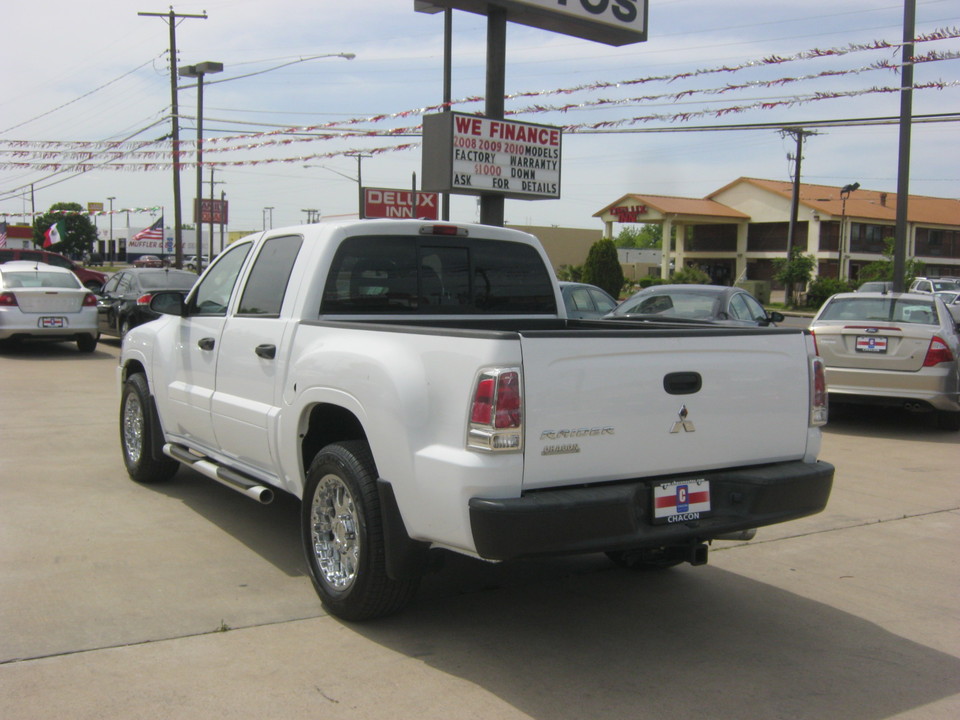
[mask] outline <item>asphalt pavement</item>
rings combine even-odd
[[[2,720],[138,718],[510,719],[573,720],[774,718],[868,720],[960,717],[960,565],[956,560],[960,529],[960,434],[938,431],[932,417],[879,412],[838,414],[825,429],[822,457],[838,467],[834,493],[824,514],[761,530],[751,543],[714,543],[708,566],[638,574],[615,567],[602,554],[495,565],[454,556],[426,579],[414,603],[401,615],[355,626],[325,615],[309,581],[299,543],[297,502],[287,496],[263,507],[187,469],[164,485],[142,486],[128,480],[119,453],[115,342],[106,340],[90,356],[78,353],[74,344],[31,346],[0,354],[0,711]]]

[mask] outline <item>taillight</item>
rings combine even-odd
[[[136,302],[138,306],[149,306],[151,300],[153,296],[152,294],[144,294],[138,298]]]
[[[828,420],[828,395],[825,374],[825,363],[821,357],[811,357],[810,374],[810,385],[811,389],[810,406],[810,426],[824,426]]]
[[[514,368],[486,370],[480,374],[475,385],[470,412],[470,420],[467,444],[469,448],[488,451],[519,451],[522,446],[522,397],[521,378],[519,370]]]
[[[0,294],[0,306],[5,307],[17,307],[18,305],[15,294],[11,292],[4,292]]]
[[[83,305],[85,307],[93,307],[97,306],[98,300],[96,296],[90,293],[89,293],[84,296]]]
[[[944,362],[952,362],[954,359],[953,354],[944,340],[938,336],[934,336],[931,340],[923,364],[924,367],[931,367]]]

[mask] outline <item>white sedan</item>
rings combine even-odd
[[[827,389],[831,402],[904,407],[910,411],[936,411],[939,426],[947,430],[960,430],[960,346],[956,322],[941,299],[931,294],[858,292],[837,294],[828,299],[810,325],[818,351],[826,366]]]
[[[80,352],[89,353],[94,351],[98,340],[97,297],[86,288],[70,270],[38,262],[15,261],[0,264],[0,342],[7,346],[23,339],[76,340]]]

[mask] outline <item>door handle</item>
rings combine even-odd
[[[272,344],[261,344],[255,348],[255,353],[260,357],[266,359],[274,359],[276,355],[276,346]]]
[[[206,337],[208,338],[203,338],[198,341],[198,346],[201,350],[210,351],[214,349],[215,345],[215,338]]]

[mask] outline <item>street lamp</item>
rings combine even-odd
[[[844,278],[843,254],[845,231],[845,210],[846,200],[852,192],[857,190],[861,185],[857,182],[843,186],[840,191],[841,205],[841,216],[840,235],[838,245],[838,279],[843,280]]]
[[[357,159],[357,178],[324,165],[311,165],[307,164],[302,167],[307,168],[319,168],[327,170],[347,179],[358,183],[358,218],[362,220],[365,216],[364,209],[364,202],[362,180],[362,159],[372,157],[369,155],[364,155],[361,153],[352,153]]]
[[[222,72],[224,65],[219,62],[209,61],[187,66],[179,68],[179,76],[184,77],[197,77],[197,86],[198,108],[197,112],[196,181],[195,209],[194,216],[196,238],[197,274],[201,273],[203,268],[202,257],[202,218],[201,214],[202,198],[202,152],[203,130],[203,87],[205,75]]]
[[[115,250],[114,248],[113,225],[113,201],[117,198],[114,196],[108,197],[109,205],[109,236],[110,256],[111,262],[115,260],[114,254]]]

